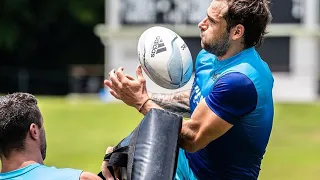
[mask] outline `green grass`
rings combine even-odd
[[[288,179],[292,180],[309,179],[307,180],[319,179],[320,165],[320,104],[302,104],[298,105],[282,104],[277,104],[275,108],[275,115],[274,126],[270,141],[262,166],[261,177],[260,179],[268,179],[279,180]]]
[[[117,144],[122,139],[128,135],[138,124],[142,116],[132,108],[129,108],[121,104],[107,104],[109,105],[94,103],[79,103],[71,104],[59,99],[53,100],[41,99],[39,105],[43,114],[47,138],[47,157],[45,161],[46,165],[51,165],[59,167],[69,167],[86,170],[87,171],[96,172],[100,171],[100,167],[106,148]]]
[[[44,118],[48,144],[46,164],[61,167],[71,167],[93,172],[100,171],[101,161],[104,155],[105,150],[108,146],[115,145],[123,138],[127,136],[138,124],[142,116],[134,109],[122,104],[104,104],[91,101],[81,101],[74,103],[67,102],[67,100],[58,98],[39,98],[39,105],[43,114]],[[262,165],[259,179],[264,180],[297,180],[306,179],[311,180],[319,178],[320,166],[320,104],[276,104],[275,111],[274,127],[268,147]]]

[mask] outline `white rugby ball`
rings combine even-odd
[[[151,80],[158,85],[164,88],[169,89],[176,89],[181,87],[185,85],[190,79],[192,75],[193,67],[193,63],[192,56],[188,47],[182,38],[173,31],[167,28],[159,26],[155,26],[148,29],[143,32],[139,39],[138,46],[138,54],[140,63],[144,71]]]

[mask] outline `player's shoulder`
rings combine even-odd
[[[50,166],[40,165],[33,173],[37,176],[47,176],[52,178],[50,179],[60,179],[75,180],[79,180],[81,175],[83,171],[81,170],[69,168],[58,168],[54,166]]]
[[[230,90],[238,91],[242,89],[254,88],[254,84],[252,80],[245,74],[241,72],[238,72],[234,71],[221,75],[223,76],[220,76],[215,85],[216,87],[219,86],[223,87]]]
[[[230,68],[226,71],[225,70],[224,75],[228,75],[230,73],[234,74],[238,74],[237,78],[239,79],[240,77],[243,78],[247,77],[249,79],[256,85],[257,84],[262,84],[260,83],[266,84],[270,84],[271,87],[274,81],[273,76],[271,71],[264,61],[260,60],[256,60],[254,63],[254,61],[248,62],[246,61],[238,64]]]
[[[254,63],[253,63],[246,61],[242,61],[244,62],[240,62],[229,68],[224,72],[224,75],[226,75],[230,73],[239,73],[248,77],[253,77],[258,75],[259,73],[257,68]]]
[[[256,51],[254,47],[250,47],[252,48],[249,48],[244,51],[240,61],[232,68],[234,71],[238,71],[249,76],[269,75],[271,75],[271,72],[269,67],[267,63],[261,58],[260,54]]]
[[[69,168],[64,168],[48,167],[44,166],[42,168],[47,169],[42,172],[43,176],[44,175],[50,176],[52,179],[56,179],[75,180],[101,180],[101,178],[97,175],[93,173],[89,172],[85,172],[81,170]]]
[[[265,66],[265,62],[260,59],[256,59],[252,60],[246,61],[241,61],[231,67],[227,68],[223,73],[223,75],[226,75],[230,73],[239,73],[243,75],[238,75],[243,77],[245,76],[254,81],[258,80],[262,78],[268,78],[266,79],[272,78],[272,74],[269,68],[270,67]]]

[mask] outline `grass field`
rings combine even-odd
[[[135,110],[122,104],[108,104],[96,103],[89,101],[71,103],[64,99],[58,98],[48,98],[40,97],[38,101],[44,117],[48,146],[46,164],[61,167],[71,167],[93,172],[100,172],[100,164],[107,146],[116,145],[120,140],[128,135],[137,125],[142,117],[139,113]],[[264,160],[261,169],[260,180],[314,180],[319,179],[320,167],[320,104],[276,104],[275,111],[274,127]]]

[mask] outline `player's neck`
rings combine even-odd
[[[15,170],[28,166],[28,165],[36,163],[43,164],[43,161],[41,155],[33,154],[29,152],[15,152],[17,151],[13,152],[7,158],[2,155],[1,158],[1,163],[2,167],[1,169],[1,173],[9,172]]]
[[[221,56],[218,56],[218,60],[223,60],[228,59],[243,51],[244,50],[244,46],[242,45],[237,44],[239,45],[237,45],[231,44],[229,49],[228,50],[225,55]]]

